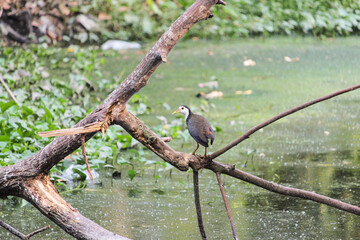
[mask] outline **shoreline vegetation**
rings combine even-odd
[[[178,16],[194,2],[189,0],[150,0],[142,1],[138,0],[76,1],[54,1],[50,3],[37,0],[26,1],[16,0],[6,0],[0,7],[2,9],[0,17],[1,21],[2,34],[14,41],[26,43],[31,42],[47,42],[52,44],[60,42],[65,45],[73,43],[88,43],[92,44],[112,39],[119,39],[129,41],[147,41],[157,39],[170,25],[175,16]],[[211,11],[215,18],[211,21],[204,21],[195,26],[184,38],[225,39],[260,36],[283,35],[311,36],[322,38],[341,36],[358,35],[360,28],[360,2],[353,0],[336,0],[332,1],[318,0],[285,1],[279,0],[268,1],[263,0],[236,0],[227,2],[227,7],[219,11],[216,7]],[[15,21],[25,21],[21,26],[16,26]],[[25,32],[23,26],[31,26]],[[16,36],[17,31],[20,35]]]

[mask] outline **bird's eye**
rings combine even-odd
[[[184,107],[182,107],[181,110],[184,110]]]

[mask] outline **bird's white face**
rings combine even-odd
[[[185,117],[186,120],[189,115],[189,110],[188,108],[184,106],[180,106],[174,113],[180,113],[184,115]]]

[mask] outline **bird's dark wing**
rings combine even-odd
[[[194,139],[197,142],[202,145],[206,147],[208,146],[206,139],[204,140],[201,136],[200,138],[201,132],[201,130],[198,125],[191,122],[191,119],[190,119],[187,125],[188,126],[188,130],[190,134]]]
[[[202,116],[198,115],[197,114],[197,119],[201,119],[201,121],[197,121],[195,124],[191,124],[189,125],[196,126],[197,131],[197,135],[198,136],[194,137],[191,133],[189,128],[190,135],[199,143],[205,147],[208,147],[209,145],[208,143],[210,138],[211,142],[211,144],[213,143],[215,138],[214,131],[211,127],[210,124],[207,119]],[[197,138],[201,141],[198,141],[196,138]]]

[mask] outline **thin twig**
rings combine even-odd
[[[1,220],[0,221],[0,226],[1,226],[7,230],[14,235],[24,240],[28,240],[33,236],[48,229],[50,229],[50,225],[47,226],[37,230],[33,231],[33,232],[26,235],[22,233],[10,225]]]
[[[279,114],[268,120],[257,125],[246,132],[240,137],[227,145],[221,149],[215,152],[207,157],[208,160],[214,159],[240,143],[246,139],[248,138],[254,133],[268,125],[282,118],[298,111],[315,104],[329,99],[342,94],[355,90],[360,88],[360,84],[358,84],[351,87],[341,90],[337,91],[333,93],[313,100],[300,105],[284,112]]]
[[[32,237],[34,235],[49,229],[52,227],[49,225],[48,226],[44,227],[33,232],[28,234],[27,236],[26,234],[26,239],[30,239],[30,237]]]
[[[7,91],[11,97],[20,108],[21,104],[19,103],[14,95],[10,89],[7,85],[3,78],[1,74],[0,75],[0,80],[1,82],[4,86]]]
[[[199,191],[198,172],[199,171],[193,170],[193,176],[194,192],[195,204],[197,216],[199,229],[201,234],[202,239],[205,240],[207,239],[203,223],[200,200]]]
[[[222,182],[221,177],[219,172],[216,172],[216,175],[220,189],[224,202],[225,206],[231,226],[234,239],[237,240],[239,239],[236,231],[233,219],[231,213],[230,209],[225,192]]]
[[[82,134],[81,137],[82,153],[85,159],[86,164],[88,173],[89,173],[90,178],[93,183],[93,178],[89,165],[85,149],[85,134]]]
[[[22,239],[25,239],[26,235],[22,233],[10,225],[1,220],[0,221],[0,226],[1,226],[14,235]]]

